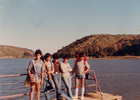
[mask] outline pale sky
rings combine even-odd
[[[26,48],[31,49],[35,51],[37,49],[41,49],[44,55],[47,52],[51,53],[57,52],[57,50],[75,41],[76,40],[88,35],[95,34],[140,34],[140,0],[0,0],[0,45],[8,45]]]

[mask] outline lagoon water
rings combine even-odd
[[[136,60],[128,59],[120,59],[122,60],[114,59],[89,59],[88,61],[91,67],[90,69],[95,71],[101,90],[106,93],[115,94],[123,96],[123,100],[140,100],[140,60],[134,59]],[[24,81],[26,77],[27,76],[20,76],[18,77],[12,77],[0,78],[0,96],[2,96],[18,94],[28,93],[30,89],[26,87],[24,87]],[[24,74],[27,73],[26,69],[27,69],[29,62],[33,59],[0,59],[0,75],[20,74]],[[23,96],[19,97],[17,97],[2,99],[5,100],[29,100],[29,96]],[[73,67],[75,59],[70,59],[68,62],[70,63],[71,67]],[[91,86],[90,88],[87,88],[87,92],[93,92],[94,88],[94,86],[92,90]],[[41,95],[41,100],[45,100],[44,94],[42,92]],[[54,92],[50,93],[54,98]],[[41,85],[41,91],[43,90]],[[62,86],[64,85],[62,81]],[[12,83],[17,83],[15,84],[10,84]],[[73,87],[74,85],[74,80],[73,83]],[[58,61],[62,61],[61,59]],[[73,93],[74,95],[74,90]]]

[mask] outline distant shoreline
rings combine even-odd
[[[100,58],[92,57],[85,57],[88,59],[140,59],[140,56],[107,56],[105,57]],[[77,59],[75,58],[69,58],[72,59]]]
[[[0,59],[35,59],[33,57],[29,58],[20,58],[8,57],[10,58],[6,57],[0,57]]]
[[[87,57],[87,59],[140,59],[140,56],[105,56],[107,57],[99,58],[91,58],[93,57],[89,58],[91,57]]]
[[[90,57],[85,57],[88,59],[140,59],[140,56],[107,56],[102,58]],[[5,57],[0,57],[0,59],[34,59],[34,57],[28,58],[19,58]],[[72,59],[77,59],[75,58],[69,58]],[[61,57],[60,59],[62,59]]]

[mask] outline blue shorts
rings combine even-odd
[[[85,78],[85,74],[83,75],[79,75],[81,76],[77,75],[76,74],[75,78],[80,79]]]

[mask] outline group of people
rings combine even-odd
[[[42,56],[42,51],[39,49],[35,51],[35,54],[36,58],[29,63],[28,70],[28,74],[31,81],[31,82],[35,81],[35,83],[31,83],[30,92],[30,100],[33,100],[33,96],[34,90],[36,91],[36,95],[35,96],[36,100],[40,100],[40,86],[43,85],[45,97],[46,97],[46,100],[50,100],[50,95],[49,97],[48,90],[51,89],[55,89],[56,91],[56,97],[57,99],[61,99],[63,96],[61,92],[61,80],[63,81],[66,87],[67,91],[67,96],[70,100],[78,98],[78,94],[79,86],[78,88],[79,80],[81,80],[81,99],[84,99],[84,95],[85,87],[84,89],[85,74],[88,70],[90,67],[87,60],[85,55],[83,52],[78,54],[77,53],[77,58],[74,65],[73,70],[70,65],[67,61],[68,61],[69,57],[68,55],[64,55],[63,57],[63,61],[62,62],[58,62],[59,58],[60,57],[56,54],[52,55],[50,53],[46,53],[45,56]],[[75,73],[75,96],[72,95],[71,86],[71,80],[74,73]],[[31,74],[33,74],[36,73],[37,75],[37,77],[35,77]],[[51,61],[51,57],[53,57],[53,61]],[[70,72],[72,72],[71,74],[70,76]]]

